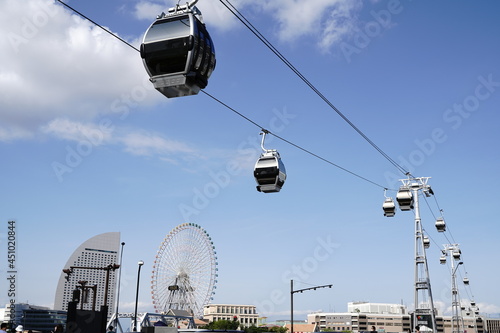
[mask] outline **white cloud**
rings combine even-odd
[[[275,18],[279,23],[277,34],[281,41],[289,43],[303,37],[311,37],[319,47],[324,51],[326,51],[346,37],[357,23],[356,13],[361,9],[362,5],[361,1],[357,0],[309,0],[306,7],[302,1],[296,1],[280,0],[278,1],[269,1],[267,6]]]
[[[151,22],[161,13],[167,10],[169,8],[167,8],[163,5],[158,3],[154,3],[146,1],[141,1],[136,4],[134,14],[137,19],[143,20],[150,20]]]
[[[349,35],[352,30],[358,23],[356,15],[362,6],[362,0],[310,0],[306,2],[298,0],[241,0],[231,2],[249,21],[254,22],[259,15],[271,16],[276,23],[276,29],[275,33],[281,42],[289,43],[304,37],[312,37],[320,49],[324,51],[328,50],[342,39]],[[230,11],[218,1],[212,2],[200,2],[196,4],[202,12],[206,22],[210,29],[218,29],[224,31],[234,29],[236,25],[241,25]],[[163,0],[159,1],[151,1],[143,0],[135,7],[135,16],[140,19],[148,19],[152,20],[160,13],[171,7],[171,2]],[[268,35],[263,30],[259,29],[264,35]]]
[[[159,155],[168,155],[174,153],[179,153],[190,154],[194,153],[194,149],[190,148],[187,144],[178,141],[165,138],[157,134],[145,132],[136,132],[127,134],[119,139],[125,146],[125,150],[130,153],[136,155],[148,156]]]
[[[22,128],[16,127],[12,127],[4,128],[0,127],[0,142],[7,142],[20,139],[29,139],[33,137],[33,134],[26,130]]]
[[[4,141],[16,139],[20,132],[11,129],[16,128],[28,132],[35,133],[39,127],[56,118],[63,117],[85,121],[90,121],[96,117],[113,111],[112,105],[124,94],[134,92],[141,88],[141,102],[155,102],[165,99],[154,90],[146,80],[147,76],[138,53],[91,23],[73,14],[54,1],[46,0],[29,0],[23,1],[5,0],[0,3],[0,30],[4,32],[5,38],[0,39],[0,46],[2,50],[0,54],[0,121],[3,127],[3,134],[0,139]]]
[[[91,123],[83,123],[77,122],[64,118],[57,118],[48,123],[48,125],[42,127],[42,132],[53,135],[57,138],[66,140],[79,142],[88,141],[97,146],[110,141],[112,132],[112,127],[106,126],[101,126]]]
[[[196,150],[185,143],[167,138],[160,134],[141,130],[134,130],[117,127],[113,123],[109,122],[98,124],[87,122],[72,121],[66,118],[56,118],[41,128],[41,132],[47,135],[63,140],[79,142],[89,142],[94,146],[99,146],[104,144],[111,145],[121,145],[125,151],[133,155],[153,157],[159,157],[160,159],[170,163],[177,163],[176,158],[187,160],[191,159],[196,154]],[[3,133],[0,130],[0,139]]]
[[[500,306],[499,306],[495,304],[482,303],[478,303],[478,308],[480,309],[480,313],[487,313],[489,314],[500,313]]]

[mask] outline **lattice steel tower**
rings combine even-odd
[[[450,267],[451,271],[451,289],[452,311],[452,322],[451,320],[452,333],[464,333],[464,328],[463,317],[461,311],[460,299],[457,285],[456,276],[456,272],[459,266],[464,263],[460,261],[461,257],[461,251],[458,244],[446,244],[442,251],[442,255],[440,260],[441,264],[446,264],[446,258],[448,255],[451,259]]]
[[[433,194],[431,187],[427,184],[429,177],[424,177],[416,178],[410,177],[407,179],[401,179],[402,185],[398,191],[396,199],[402,211],[409,211],[413,210],[415,215],[415,241],[414,246],[415,256],[414,279],[414,302],[415,310],[413,314],[413,325],[426,326],[434,332],[437,332],[436,328],[435,311],[432,294],[429,273],[426,256],[426,245],[428,245],[428,239],[424,236],[422,228],[419,207],[419,191],[428,196]]]

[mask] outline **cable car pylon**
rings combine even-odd
[[[428,237],[424,235],[421,223],[419,204],[419,191],[423,192],[424,195],[429,196],[434,194],[429,184],[427,184],[430,177],[414,177],[408,174],[408,178],[399,180],[403,183],[397,193],[396,197],[399,207],[402,211],[414,211],[414,228],[415,241],[414,245],[415,261],[414,274],[414,303],[415,309],[412,315],[412,319],[413,327],[420,326],[425,326],[430,331],[437,333],[436,321],[435,317],[436,313],[433,301],[430,279],[426,255],[426,249],[429,244]],[[389,204],[386,209],[384,201],[384,216],[391,216]]]

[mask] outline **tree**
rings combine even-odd
[[[209,323],[201,328],[213,330],[237,330],[240,324],[237,320],[230,321],[228,320],[218,320]]]
[[[288,329],[289,328],[279,326],[273,327],[265,327],[267,326],[256,327],[255,325],[251,325],[251,326],[243,328],[244,332],[247,333],[262,333],[266,332],[281,333],[286,333]]]
[[[286,333],[288,329],[288,328],[281,326],[275,326],[277,327],[272,327],[268,329],[269,332],[282,333]]]

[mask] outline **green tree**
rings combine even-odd
[[[268,329],[269,332],[282,333],[286,333],[288,329],[288,328],[282,326],[278,326],[276,327],[272,327]]]
[[[216,321],[210,322],[210,323],[202,327],[201,328],[213,330],[237,330],[240,324],[237,320],[230,321],[228,320],[218,320]]]
[[[286,333],[288,329],[289,328],[281,327],[265,327],[267,326],[256,327],[255,325],[251,325],[251,326],[243,328],[244,332],[247,333],[262,333],[267,332],[282,333]]]

